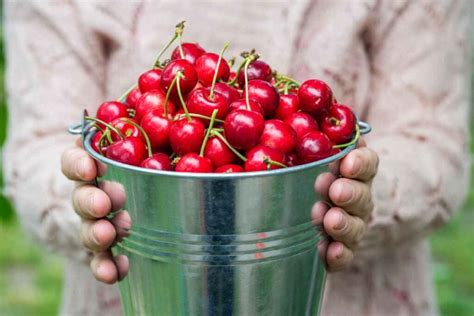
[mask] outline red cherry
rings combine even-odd
[[[297,155],[293,153],[290,153],[286,155],[286,164],[289,168],[290,167],[298,165],[298,162]]]
[[[249,98],[253,99],[259,103],[263,109],[265,118],[272,116],[277,107],[279,103],[279,95],[277,90],[269,83],[265,81],[256,79],[249,82],[248,87]]]
[[[147,150],[144,142],[141,138],[135,137],[131,137],[115,142],[108,146],[106,156],[111,159],[119,162],[132,165],[139,166],[143,160],[147,157]]]
[[[130,108],[134,109],[138,100],[141,96],[142,95],[138,87],[136,88],[135,88],[128,94],[126,98],[125,103],[128,108]]]
[[[202,157],[195,153],[188,153],[181,158],[177,164],[175,170],[179,172],[195,172],[208,173],[213,171],[213,168],[211,160],[205,157]]]
[[[138,128],[134,125],[120,118],[118,118],[111,122],[111,125],[120,131],[126,138],[131,137],[136,137],[144,139]],[[111,137],[114,142],[117,141],[121,140],[120,136],[113,132],[112,131],[111,136]],[[128,120],[137,123],[132,119],[126,119]]]
[[[309,132],[318,130],[318,125],[315,119],[310,115],[306,113],[301,112],[297,112],[288,116],[284,121],[287,124],[291,126],[296,133],[298,138],[301,138]]]
[[[202,84],[202,85],[207,87],[212,85],[213,80],[219,58],[219,55],[214,53],[203,53],[196,61],[194,66],[198,76],[199,80]],[[228,81],[230,73],[230,68],[226,60],[223,57],[220,62],[217,77],[217,81]]]
[[[161,109],[155,109],[145,114],[141,120],[140,124],[147,134],[150,140],[153,151],[166,150],[169,148],[170,142],[169,137],[172,123],[169,119],[164,117]]]
[[[321,125],[321,129],[329,138],[333,143],[340,144],[345,143],[351,140],[355,130],[356,124],[356,118],[354,114],[350,108],[344,105],[338,104],[333,104],[329,109],[328,113],[322,117]]]
[[[147,71],[140,75],[140,76],[138,80],[138,85],[141,92],[142,93],[144,93],[153,90],[158,90],[160,89],[160,85],[162,70],[158,68],[154,69],[152,69]]]
[[[263,61],[259,60],[255,60],[249,64],[247,72],[248,80],[252,80],[257,79],[263,80],[269,82],[271,81],[273,76],[271,67]],[[244,67],[239,73],[238,78],[238,83],[241,88],[245,88],[245,84]]]
[[[263,145],[258,145],[248,151],[246,156],[247,160],[245,163],[245,171],[249,172],[252,171],[259,171],[282,168],[282,167],[271,163],[272,161],[281,164],[285,164],[285,155],[281,152]]]
[[[240,99],[233,102],[229,105],[228,113],[230,113],[236,110],[247,110],[247,105],[245,99]],[[259,103],[253,99],[249,99],[250,110],[258,113],[262,115],[263,117],[263,110]]]
[[[137,102],[135,109],[135,115],[134,120],[140,121],[144,115],[150,111],[158,108],[163,116],[165,106],[165,102],[166,98],[165,94],[159,90],[153,90],[143,94]],[[175,111],[175,105],[169,99],[167,105],[167,110],[169,114],[173,114]]]
[[[233,173],[244,172],[244,168],[242,166],[234,164],[227,164],[215,169],[215,173]]]
[[[205,125],[199,120],[193,119],[189,122],[187,118],[183,118],[176,121],[172,124],[170,131],[170,143],[173,150],[176,154],[180,155],[184,155],[191,152],[198,153],[204,139],[205,133]]]
[[[318,131],[313,131],[306,134],[303,138],[299,140],[297,144],[296,151],[298,156],[298,160],[304,163],[308,163],[323,159],[331,156],[333,151],[331,142],[327,136],[323,133]]]
[[[192,64],[194,64],[197,59],[203,54],[205,53],[205,50],[197,43],[182,43],[182,48],[184,55],[184,59],[191,63]],[[179,47],[176,47],[173,51],[171,57],[172,60],[182,59],[181,58]]]
[[[163,91],[167,91],[169,87],[170,87],[178,72],[182,72],[183,76],[180,80],[180,89],[182,94],[185,95],[191,91],[195,87],[198,80],[197,74],[193,66],[193,64],[186,60],[182,59],[178,59],[172,61],[163,69],[161,77],[161,82],[160,84]],[[177,90],[177,82],[173,87],[171,92],[174,96],[178,95]]]
[[[216,137],[211,137],[208,141],[205,147],[204,153],[204,157],[209,158],[212,162],[214,167],[219,167],[224,165],[231,164],[238,161],[238,157],[230,150],[228,146],[223,143],[220,139]]]
[[[91,145],[92,149],[96,152],[99,153],[103,153],[101,154],[105,155],[107,150],[108,142],[107,140],[103,141],[102,152],[99,149],[100,145],[99,143],[102,136],[103,135],[101,131],[98,131],[92,138]]]
[[[101,104],[98,109],[96,115],[97,118],[107,123],[111,123],[114,119],[122,117],[128,117],[127,107],[122,103],[117,101],[109,101]]]
[[[288,125],[280,120],[273,119],[265,121],[264,129],[262,135],[260,139],[260,144],[264,145],[271,148],[278,150],[284,153],[288,153],[294,150],[297,140],[296,132]]]
[[[277,118],[281,120],[283,120],[292,114],[297,112],[299,109],[299,103],[298,98],[296,94],[291,93],[289,94],[280,95],[279,102],[279,104],[275,112],[275,118]]]
[[[339,148],[333,148],[331,155],[331,156],[334,155],[335,155],[341,152],[341,149]]]
[[[232,112],[227,116],[224,122],[224,134],[229,143],[235,148],[243,150],[248,149],[258,144],[264,127],[264,119],[262,115],[254,111],[240,110],[240,109]]]
[[[300,103],[300,108],[304,111],[314,116],[316,116],[326,111],[332,103],[333,96],[330,87],[324,82],[320,80],[312,79],[306,81],[302,83],[298,90],[298,96]]]
[[[241,98],[240,92],[234,88],[225,83],[219,82],[214,86],[214,91],[219,93],[225,96],[229,104]]]
[[[203,115],[211,117],[214,110],[218,110],[217,115],[217,119],[224,119],[227,113],[228,103],[226,97],[215,91],[212,99],[210,96],[210,88],[201,88],[193,90],[189,95],[186,103],[189,111],[189,112]]]
[[[160,153],[154,153],[153,156],[146,159],[142,162],[140,166],[145,168],[158,170],[162,170],[171,171],[172,169],[171,159],[166,154]]]

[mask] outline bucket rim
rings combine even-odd
[[[145,168],[126,164],[112,160],[98,153],[92,148],[91,143],[92,138],[98,130],[87,123],[83,116],[81,127],[81,131],[83,147],[91,157],[105,164],[143,174],[172,177],[176,178],[201,179],[217,179],[221,180],[238,179],[284,175],[297,173],[302,171],[314,169],[318,167],[327,165],[344,157],[357,146],[358,142],[345,148],[338,153],[327,158],[310,163],[286,168],[276,169],[265,171],[260,171],[233,173],[197,173],[187,172],[165,171]],[[370,125],[357,119],[357,123],[360,128],[361,135],[369,133],[371,129]]]

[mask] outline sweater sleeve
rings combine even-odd
[[[461,205],[468,189],[470,160],[469,149],[469,90],[470,86],[469,47],[469,1],[404,1],[397,2],[387,1],[378,7],[379,16],[374,19],[370,39],[369,53],[371,66],[371,85],[367,119],[373,126],[374,132],[367,137],[368,143],[380,156],[379,172],[373,183],[373,192],[375,207],[368,231],[357,252],[358,258],[373,257],[380,253],[427,236],[431,231],[447,222]]]
[[[9,111],[8,136],[3,159],[5,173],[6,193],[12,200],[25,230],[42,243],[52,250],[71,257],[84,258],[86,254],[79,241],[80,220],[73,210],[70,201],[73,184],[62,175],[60,165],[61,152],[74,144],[75,138],[67,134],[67,126],[79,121],[82,108],[94,109],[103,96],[104,58],[102,42],[99,37],[83,23],[79,9],[70,2],[57,2],[46,4],[39,1],[18,1],[10,0],[5,3],[6,16],[5,33],[7,48],[6,53],[8,66],[7,75],[8,107]]]

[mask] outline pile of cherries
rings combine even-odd
[[[184,26],[182,21],[177,26],[173,37],[160,53],[153,67],[139,76],[137,85],[132,86],[119,100],[102,103],[97,110],[96,117],[87,117],[98,130],[91,143],[94,150],[110,159],[123,163],[152,169],[185,172],[225,173],[258,171],[289,167],[321,160],[337,153],[343,148],[355,143],[360,135],[355,116],[349,107],[337,103],[329,86],[321,80],[311,79],[300,84],[293,79],[276,72],[253,51],[242,53],[242,61],[234,73],[231,69],[234,62],[228,62],[222,57],[228,45],[218,54],[206,51],[196,43],[182,43],[181,38]],[[176,39],[180,43],[173,51],[170,59],[160,63],[160,58]]]

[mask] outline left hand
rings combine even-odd
[[[377,154],[366,146],[365,141],[360,140],[358,147],[336,163],[330,166],[332,173],[323,173],[316,179],[315,190],[327,201],[331,201],[331,206],[327,202],[319,201],[312,207],[312,215],[313,223],[317,225],[323,225],[325,231],[331,238],[318,246],[320,254],[326,261],[329,271],[339,271],[345,269],[352,261],[354,248],[362,238],[374,207],[371,190],[372,180],[377,172],[379,159]]]

